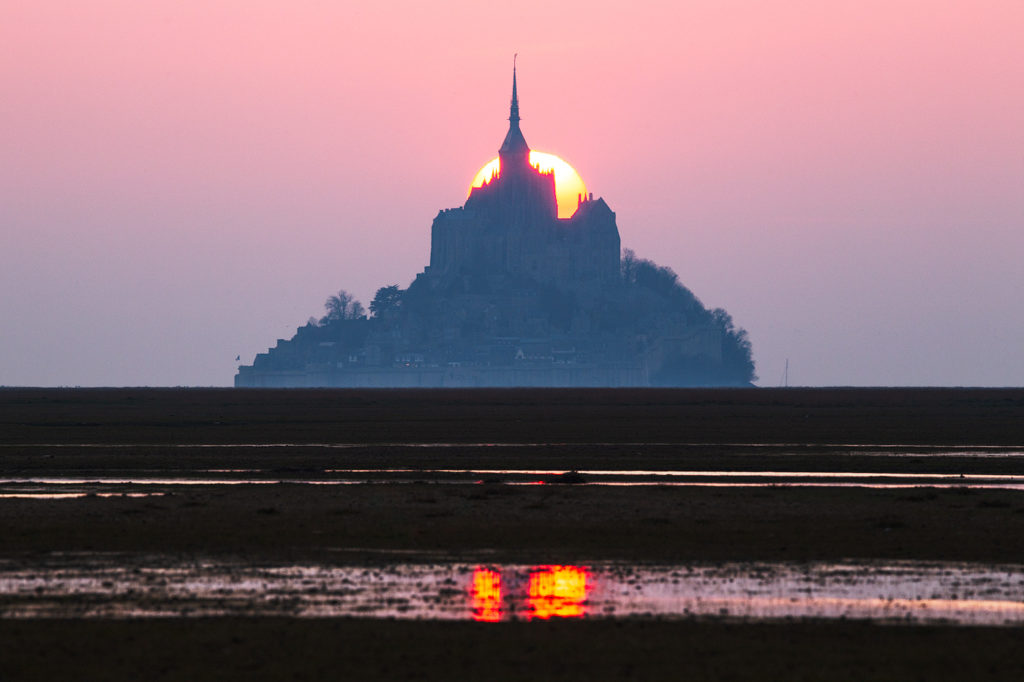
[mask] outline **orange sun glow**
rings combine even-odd
[[[579,195],[586,195],[586,187],[581,178],[574,168],[556,155],[535,151],[530,151],[530,164],[537,167],[543,172],[554,171],[554,176],[559,219],[571,217],[577,208]],[[470,191],[490,180],[500,172],[500,160],[496,157],[483,166],[475,176],[471,184]]]
[[[486,622],[496,622],[501,620],[502,610],[501,577],[497,571],[485,568],[479,568],[474,572],[473,579],[472,595],[473,605],[473,616],[474,620]]]
[[[588,570],[582,567],[554,565],[538,567],[530,573],[528,588],[528,602],[532,618],[547,619],[554,617],[567,618],[584,616],[587,591]]]

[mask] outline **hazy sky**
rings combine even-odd
[[[788,357],[791,385],[1024,385],[1024,3],[1020,0],[537,2],[385,2],[221,0],[5,0],[0,12],[0,385],[228,385],[239,354],[245,363],[321,311],[324,298],[343,287],[368,303],[378,286],[409,283],[429,260],[430,223],[439,209],[460,205],[475,171],[495,154],[506,131],[512,53],[518,52],[522,128],[531,147],[565,157],[617,214],[623,245],[674,270],[708,307],[725,307],[751,335],[761,385],[778,385]]]

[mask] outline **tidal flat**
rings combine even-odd
[[[477,565],[525,586],[545,566],[591,566],[594,577],[649,567],[730,576],[743,565],[798,572],[815,585],[818,567],[840,565],[868,576],[880,566],[958,566],[1010,576],[1003,604],[1024,605],[1016,577],[1024,573],[1024,389],[432,390],[0,389],[0,571],[28,582],[55,565],[85,573],[97,557],[129,571],[200,564],[237,566],[240,571],[304,567],[314,571],[387,570],[414,563],[456,567],[469,577]],[[514,610],[502,622],[408,621],[352,615],[305,618],[278,612],[253,617],[243,609],[213,616],[82,617],[110,579],[99,579],[99,591],[77,597],[41,589],[39,597],[0,595],[3,678],[56,677],[183,679],[194,677],[312,678],[332,670],[346,678],[509,679],[587,676],[596,679],[661,678],[686,674],[704,677],[874,679],[1020,679],[1023,664],[1013,650],[1020,630],[1013,617],[1000,627],[859,617],[737,615],[738,596],[724,612],[609,614],[553,608],[545,619]],[[473,589],[458,583],[448,595],[460,600]]]

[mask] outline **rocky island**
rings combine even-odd
[[[463,206],[440,211],[432,225],[430,263],[405,290],[396,285],[381,287],[367,310],[344,290],[326,300],[327,314],[310,322],[237,371],[235,387],[572,387],[749,386],[755,378],[749,339],[723,309],[708,310],[671,270],[622,250],[615,214],[604,200],[581,192],[569,217],[559,217],[555,172],[536,163],[521,130],[515,71],[508,130],[499,151],[497,171],[472,190]]]

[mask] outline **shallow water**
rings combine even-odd
[[[586,447],[605,448],[726,448],[731,450],[759,452],[772,451],[776,454],[804,454],[811,449],[828,449],[832,455],[848,454],[893,457],[924,455],[942,457],[1024,457],[1024,449],[1018,446],[968,444],[951,446],[910,443],[772,443],[664,442],[639,441],[635,442],[521,442],[386,442],[330,443],[289,442],[273,443],[103,443],[91,442],[69,443],[0,443],[0,449],[163,449],[308,449],[339,450],[387,448],[400,450],[405,449],[538,449],[551,450]]]
[[[558,565],[409,563],[373,566],[279,565],[252,566],[237,562],[209,560],[184,561],[166,555],[53,554],[26,565],[17,559],[0,560],[0,617],[121,617],[266,615],[496,621],[559,618],[717,618],[771,620],[796,618],[857,619],[886,622],[1024,625],[1024,566],[988,566],[959,563],[741,563],[637,566],[598,562],[583,566]]]
[[[884,489],[919,487],[1024,490],[1024,475],[814,471],[588,470],[570,471],[551,469],[430,469],[425,468],[327,469],[317,474],[307,472],[296,478],[282,478],[275,470],[249,469],[215,469],[192,471],[188,475],[174,476],[163,470],[157,475],[144,471],[128,471],[118,476],[56,476],[10,477],[0,479],[0,498],[72,499],[87,496],[145,496],[187,486],[287,485],[332,486],[371,484],[473,484],[544,485],[563,483],[567,474],[573,474],[572,484],[589,486],[754,487],[854,487]]]

